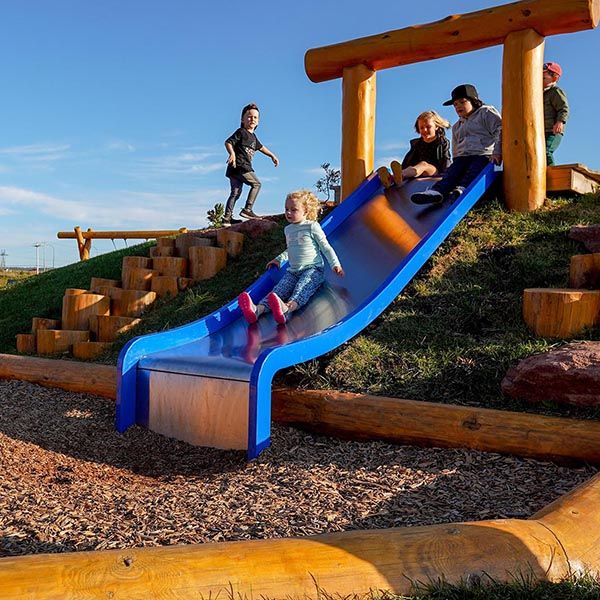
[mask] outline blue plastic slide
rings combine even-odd
[[[410,201],[410,195],[431,186],[431,179],[413,180],[384,191],[378,176],[373,174],[348,198],[325,218],[321,224],[340,259],[346,275],[340,278],[327,269],[326,283],[306,307],[295,313],[286,325],[277,325],[269,313],[252,326],[246,323],[235,300],[205,318],[172,330],[139,337],[128,342],[119,356],[116,427],[121,433],[134,423],[194,444],[230,448],[245,448],[249,458],[253,458],[270,445],[271,405],[271,386],[274,375],[281,369],[310,360],[336,348],[359,333],[386,309],[499,175],[491,163],[453,205],[417,206]],[[286,267],[271,269],[247,289],[255,303],[269,292]],[[231,442],[231,436],[244,439]]]

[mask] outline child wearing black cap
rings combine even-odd
[[[564,134],[565,125],[569,116],[569,107],[567,98],[565,92],[556,85],[562,74],[562,68],[558,63],[552,62],[548,62],[543,64],[543,83],[544,121],[546,145],[546,151],[547,165],[550,166],[554,164],[553,154],[560,144]]]
[[[484,104],[479,98],[476,88],[470,84],[462,84],[452,90],[451,99],[443,103],[444,106],[453,105],[459,118],[452,128],[452,140],[453,162],[440,180],[430,189],[412,195],[411,200],[418,204],[438,204],[446,200],[456,200],[489,162],[501,164],[501,131],[502,123],[500,113],[492,106]]]

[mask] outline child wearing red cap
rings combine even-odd
[[[565,92],[556,85],[562,74],[562,69],[558,63],[552,62],[546,62],[543,66],[543,83],[544,121],[546,144],[546,151],[547,165],[550,166],[554,164],[553,154],[561,143],[564,134],[565,126],[569,116],[569,107],[567,98]]]

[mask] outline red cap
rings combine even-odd
[[[560,65],[558,63],[554,62],[546,62],[543,66],[544,70],[546,70],[554,74],[560,76],[558,77],[562,76],[562,69]]]

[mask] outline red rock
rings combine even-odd
[[[589,225],[587,226],[579,225],[571,228],[569,232],[569,238],[583,243],[588,251],[593,252],[600,252],[600,225]]]
[[[526,358],[508,371],[501,385],[503,393],[514,398],[520,398],[539,405],[545,401],[552,401],[562,404],[588,407],[593,406],[600,406],[600,342],[579,342],[566,345],[558,349]]]

